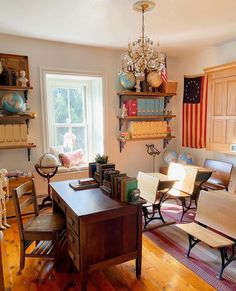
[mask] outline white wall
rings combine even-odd
[[[210,67],[226,63],[236,61],[236,41],[230,43],[214,47],[208,49],[194,54],[188,55],[182,57],[177,59],[177,65],[173,73],[175,77],[178,81],[178,96],[175,100],[174,105],[175,109],[174,110],[177,116],[177,121],[174,126],[176,135],[178,137],[173,145],[172,149],[174,149],[178,152],[187,152],[191,153],[194,159],[195,163],[199,165],[203,165],[205,158],[210,158],[214,159],[227,161],[233,163],[236,167],[236,157],[232,155],[208,151],[204,149],[194,149],[186,148],[182,147],[181,142],[182,130],[181,126],[182,118],[182,107],[183,89],[183,85],[184,75],[198,74],[203,73],[204,68]],[[235,179],[236,173],[233,173],[231,181],[231,190],[234,190],[235,185],[236,181]]]
[[[106,132],[107,153],[111,162],[115,162],[118,169],[127,173],[131,176],[136,176],[138,170],[148,171],[152,171],[152,158],[147,155],[145,144],[154,142],[158,149],[162,150],[162,141],[128,142],[121,154],[119,151],[119,144],[116,138],[118,130],[118,123],[117,116],[119,111],[118,104],[117,90],[121,90],[118,80],[118,74],[120,63],[120,50],[99,48],[83,46],[19,37],[4,35],[0,35],[0,52],[21,55],[27,55],[29,59],[29,66],[31,86],[34,88],[30,94],[28,103],[31,111],[37,111],[38,117],[30,122],[30,128],[29,141],[36,143],[37,148],[31,150],[31,161],[27,162],[27,154],[25,149],[0,151],[0,166],[9,170],[18,169],[28,172],[34,170],[34,165],[43,153],[43,142],[41,106],[40,91],[40,84],[39,67],[63,70],[101,72],[107,74],[107,97]],[[172,69],[175,67],[175,61],[171,58],[168,62],[169,74],[171,78]],[[158,165],[162,159],[160,155],[157,160]]]

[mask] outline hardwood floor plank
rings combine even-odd
[[[143,250],[142,273],[141,279],[137,280],[135,274],[135,265],[134,260],[100,271],[89,274],[88,281],[88,291],[128,291],[130,290],[139,291],[166,290],[164,291],[205,290],[210,291],[214,289],[189,269],[183,265],[174,258],[160,248],[143,234]],[[3,248],[5,249],[3,256],[3,264],[6,288],[7,290],[18,291],[71,291],[75,291],[79,290],[80,279],[79,278],[79,273],[75,271],[71,273],[66,272],[58,273],[55,271],[53,261],[49,260],[32,258],[27,258],[25,268],[20,274],[19,271],[19,240],[16,222],[11,220],[11,229],[4,231],[4,239]]]

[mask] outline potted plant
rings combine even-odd
[[[108,156],[104,154],[102,155],[98,153],[97,155],[96,153],[95,159],[97,172],[99,172],[100,166],[100,164],[106,164],[108,161]]]

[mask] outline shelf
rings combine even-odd
[[[27,112],[25,113],[4,115],[2,117],[0,114],[0,124],[22,124],[26,122],[26,120],[33,119],[35,118],[37,114],[34,112]]]
[[[26,112],[22,113],[9,115],[5,115],[1,116],[0,114],[0,125],[7,124],[22,124],[26,123],[27,127],[27,131],[28,133],[29,125],[29,121],[30,119],[34,119],[37,115],[36,112]]]
[[[4,91],[26,91],[34,88],[32,87],[26,87],[12,86],[8,86],[0,85],[0,92],[1,90]]]
[[[167,144],[168,144],[171,139],[175,138],[175,136],[159,136],[157,137],[150,137],[136,138],[132,138],[126,139],[118,138],[118,139],[120,143],[120,153],[123,150],[124,146],[126,143],[127,142],[139,141],[159,139],[163,139],[163,148],[165,148]]]
[[[143,92],[127,91],[121,91],[123,92],[118,92],[117,95],[120,96],[127,96],[132,97],[132,96],[136,98],[138,97],[140,98],[144,98],[146,97],[148,98],[155,97],[153,98],[160,97],[173,96],[177,94],[175,93],[171,93],[155,92]]]
[[[151,116],[147,115],[141,115],[143,116],[139,115],[141,116],[131,116],[123,117],[117,116],[118,119],[123,120],[130,120],[128,121],[137,120],[147,120],[151,119],[149,120],[162,119],[167,119],[174,118],[177,116],[175,115],[155,115]]]
[[[15,149],[21,149],[26,148],[28,152],[28,161],[30,161],[31,148],[35,148],[36,146],[36,145],[32,143],[27,143],[29,144],[19,145],[12,145],[0,146],[0,150]]]

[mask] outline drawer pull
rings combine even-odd
[[[75,259],[75,255],[69,250],[68,249],[68,253],[70,257],[74,262]]]
[[[72,243],[74,243],[74,238],[69,234],[68,236],[68,240]]]

